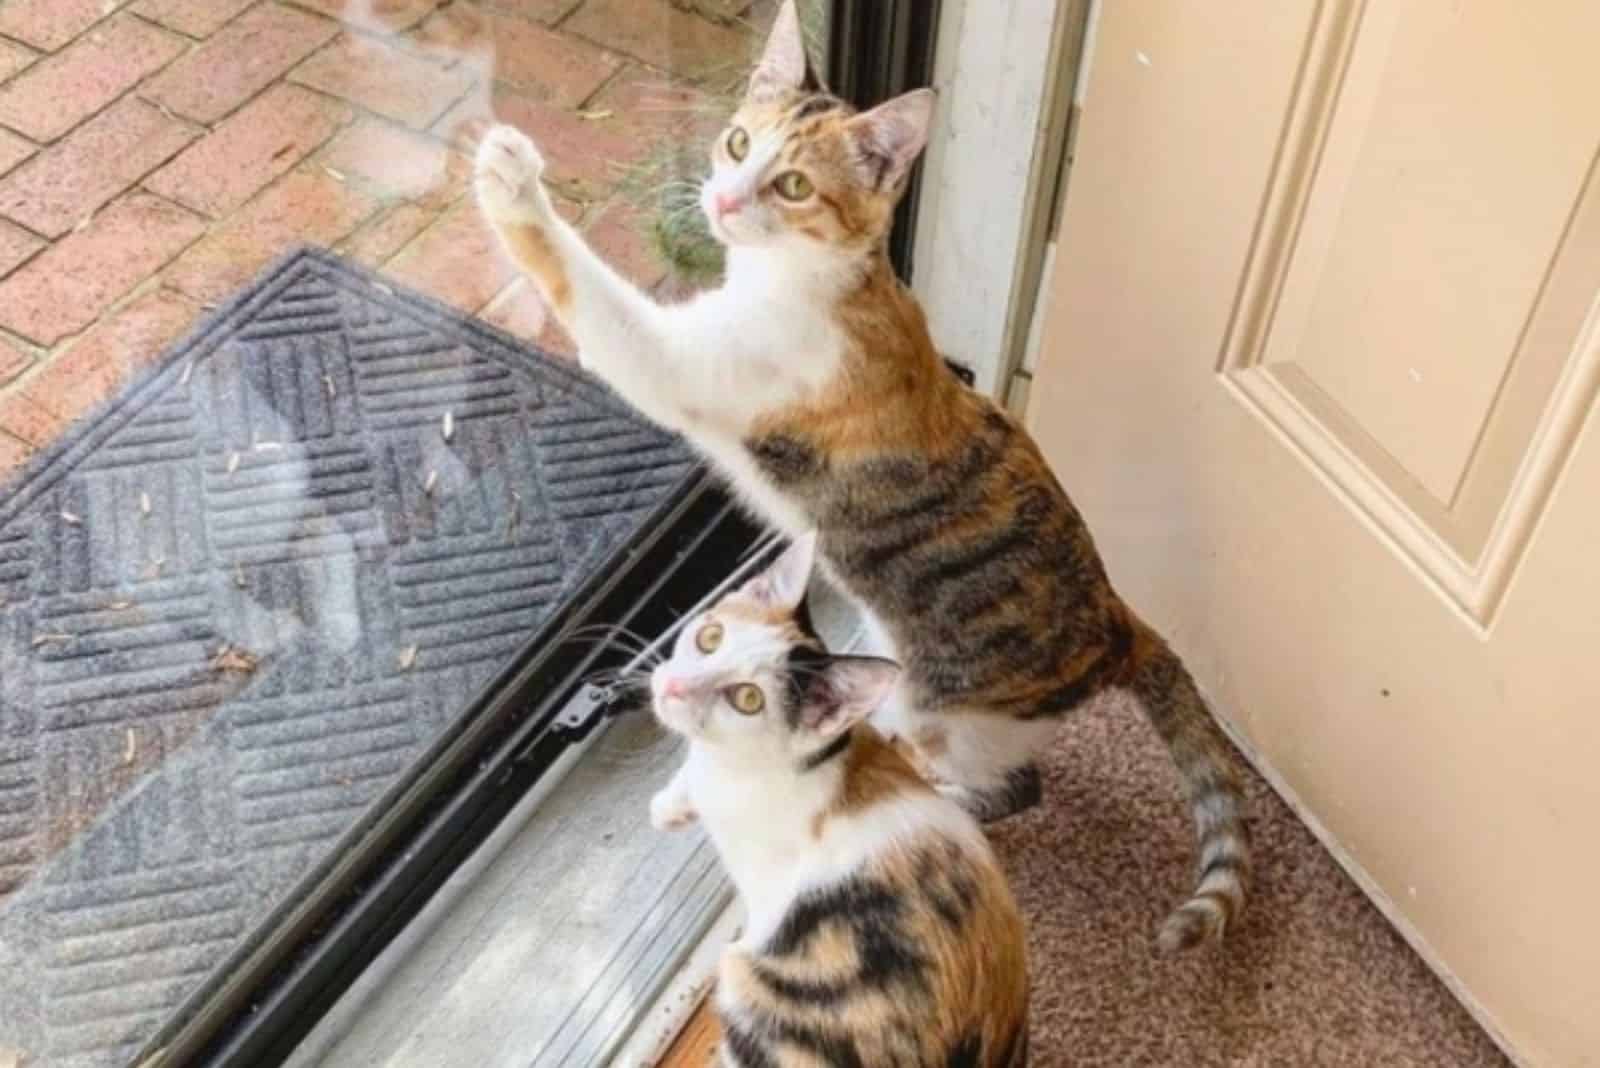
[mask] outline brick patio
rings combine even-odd
[[[645,286],[667,285],[667,272],[644,237],[643,215],[623,186],[632,170],[661,146],[704,137],[716,104],[709,90],[747,62],[757,15],[745,0],[9,0],[0,0],[0,478],[110,393],[206,311],[292,243],[323,244],[559,352],[572,351],[527,285],[513,278],[478,219],[469,192],[467,152],[491,112],[528,130],[546,146],[562,207],[624,271]]]

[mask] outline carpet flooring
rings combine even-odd
[[[1177,779],[1157,738],[1133,705],[1110,704],[1068,720],[1044,761],[1047,804],[992,829],[1028,923],[1033,973],[1032,1064],[1116,1068],[1398,1068],[1500,1068],[1510,1063],[1261,777],[1249,774],[1249,808],[1256,855],[1255,893],[1242,921],[1223,946],[1169,959],[1154,952],[1152,932],[1190,887],[1193,842]]]

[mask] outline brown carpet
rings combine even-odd
[[[1172,960],[1155,954],[1153,934],[1160,920],[1191,886],[1193,846],[1176,776],[1153,732],[1132,706],[1110,705],[1069,720],[1045,761],[1046,805],[991,829],[1031,929],[1031,960],[1034,976],[1031,1065],[1044,1066],[1344,1068],[1505,1066],[1509,1063],[1264,781],[1251,774],[1249,810],[1257,860],[1255,894],[1242,922],[1223,947]]]

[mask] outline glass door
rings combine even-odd
[[[472,204],[470,154],[490,121],[517,124],[543,145],[560,208],[631,281],[667,300],[718,282],[722,258],[696,207],[709,142],[733,107],[779,7],[774,0],[314,0],[86,5],[65,13],[51,0],[11,0],[0,14],[0,566],[0,1065],[281,1065],[349,994],[474,856],[584,761],[610,721],[584,680],[625,663],[766,544],[680,446],[612,408],[571,371],[572,347],[529,286],[502,263]],[[931,80],[937,1],[800,0],[807,43],[833,89],[861,105]],[[893,241],[894,262],[909,278],[918,189],[912,187]],[[608,845],[596,839],[550,852],[553,869]],[[61,70],[94,72],[92,93],[58,91]],[[671,929],[685,947],[712,912]],[[665,950],[651,958],[656,982],[673,963]]]

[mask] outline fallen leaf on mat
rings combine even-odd
[[[237,649],[230,645],[225,645],[212,657],[211,664],[213,670],[221,672],[234,672],[249,674],[256,670],[260,659],[246,650]]]

